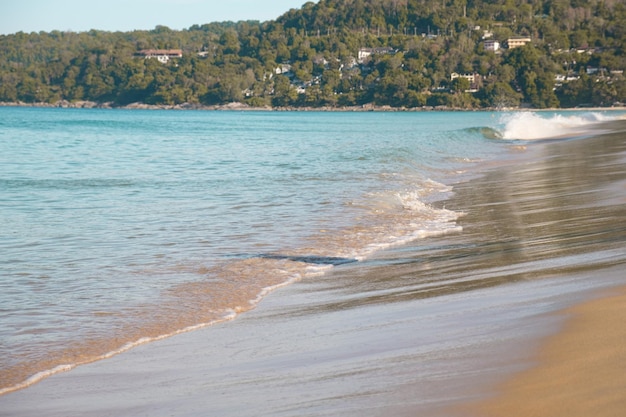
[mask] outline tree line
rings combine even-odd
[[[238,102],[257,107],[334,107],[372,105],[399,107],[444,106],[466,108],[526,106],[537,107],[608,106],[626,101],[625,67],[626,5],[622,0],[320,0],[286,12],[276,20],[209,23],[178,31],[160,25],[149,31],[115,32],[100,31],[19,33],[0,36],[0,102],[45,103],[87,101],[123,106],[133,103],[160,105],[190,104],[217,105]],[[162,63],[155,59],[136,58],[136,52],[147,49],[181,49],[184,56]],[[532,39],[526,46],[512,49],[485,50],[486,39],[504,44],[515,35]],[[380,48],[364,60],[357,59],[362,48]],[[453,73],[475,75],[473,85],[465,77],[450,78]]]

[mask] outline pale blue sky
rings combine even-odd
[[[158,25],[168,26],[172,29],[184,29],[193,25],[221,21],[257,20],[264,21],[275,19],[291,8],[299,8],[308,0],[88,0],[0,0],[0,34],[9,34],[19,32],[33,32],[58,30],[63,31],[69,30],[77,32],[93,29],[112,31],[130,31],[136,29],[152,29]]]

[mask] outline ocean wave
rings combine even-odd
[[[471,128],[468,128],[463,131],[473,136],[477,136],[482,137],[488,139],[502,139],[502,132],[495,128],[489,127],[475,127]]]
[[[500,120],[502,127],[498,130],[494,130],[494,136],[484,135],[489,138],[509,140],[534,140],[549,139],[572,138],[586,136],[594,133],[598,133],[598,127],[605,122],[616,120],[620,117],[597,112],[592,112],[580,114],[565,115],[561,114],[546,114],[535,112],[521,112],[503,115]]]

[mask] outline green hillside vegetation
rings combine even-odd
[[[156,105],[221,105],[234,102],[256,107],[338,107],[371,105],[410,108],[446,106],[455,108],[611,106],[626,101],[626,83],[623,72],[626,67],[626,2],[620,0],[323,0],[290,10],[274,21],[225,22],[196,25],[180,32],[160,25],[149,31],[117,32],[92,31],[80,32],[20,33],[0,36],[0,102],[47,103],[89,101],[119,106],[140,103]],[[163,62],[137,54],[146,50],[181,50],[183,56]],[[506,48],[511,38],[527,38],[523,46]]]

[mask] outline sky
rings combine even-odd
[[[188,28],[193,25],[224,21],[255,20],[263,21],[272,20],[293,8],[300,8],[308,0],[0,0],[0,34],[11,34],[19,32],[49,32],[53,30],[81,32],[93,29],[111,31],[149,30],[161,25],[178,30]]]

